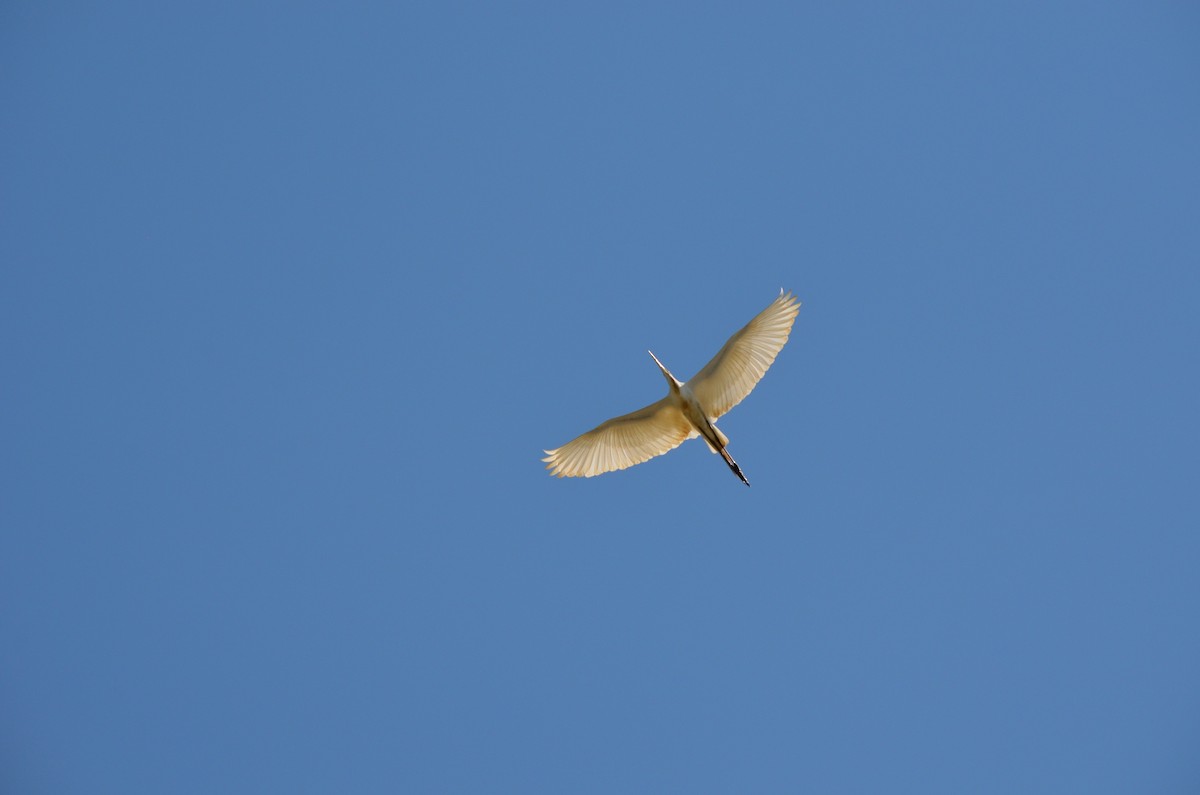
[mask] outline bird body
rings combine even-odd
[[[720,454],[733,473],[746,485],[751,485],[726,449],[729,439],[715,425],[716,421],[749,394],[771,365],[786,342],[800,307],[800,301],[781,290],[780,296],[746,325],[731,337],[711,361],[687,382],[680,381],[650,352],[668,383],[669,391],[666,397],[637,411],[609,420],[557,449],[546,451],[547,470],[559,477],[588,477],[629,467],[670,451],[686,440],[700,436],[714,453]]]

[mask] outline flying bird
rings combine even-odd
[[[639,410],[609,420],[555,450],[546,450],[547,469],[557,477],[591,477],[608,472],[627,468],[668,452],[687,440],[701,436],[712,452],[720,454],[733,473],[749,487],[749,482],[727,450],[729,439],[715,424],[718,419],[743,400],[756,386],[787,341],[801,304],[792,294],[781,291],[779,297],[730,338],[710,362],[688,381],[681,382],[649,351],[668,383],[669,391],[666,397]]]

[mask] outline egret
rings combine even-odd
[[[609,420],[555,450],[546,450],[547,469],[557,477],[591,477],[608,472],[627,468],[668,452],[687,440],[701,436],[713,453],[719,453],[734,474],[749,487],[749,482],[727,450],[729,439],[715,424],[718,419],[743,400],[754,388],[772,364],[787,341],[801,303],[791,294],[781,290],[779,296],[744,327],[733,335],[710,361],[686,383],[676,378],[653,353],[649,352],[668,383],[669,391],[666,397],[641,409]]]

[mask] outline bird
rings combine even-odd
[[[667,396],[641,409],[609,420],[554,450],[545,450],[547,469],[556,477],[590,477],[630,467],[671,451],[687,440],[701,436],[712,452],[720,455],[733,473],[748,487],[749,482],[726,448],[730,439],[715,425],[716,421],[747,397],[764,375],[786,343],[801,305],[796,297],[781,290],[779,296],[740,330],[733,334],[713,358],[687,382],[679,381],[652,351],[648,352],[669,384]]]

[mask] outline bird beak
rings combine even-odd
[[[669,382],[677,387],[683,384],[676,378],[673,375],[657,358],[652,351],[648,351],[649,354],[655,362],[662,372],[664,376]]]

